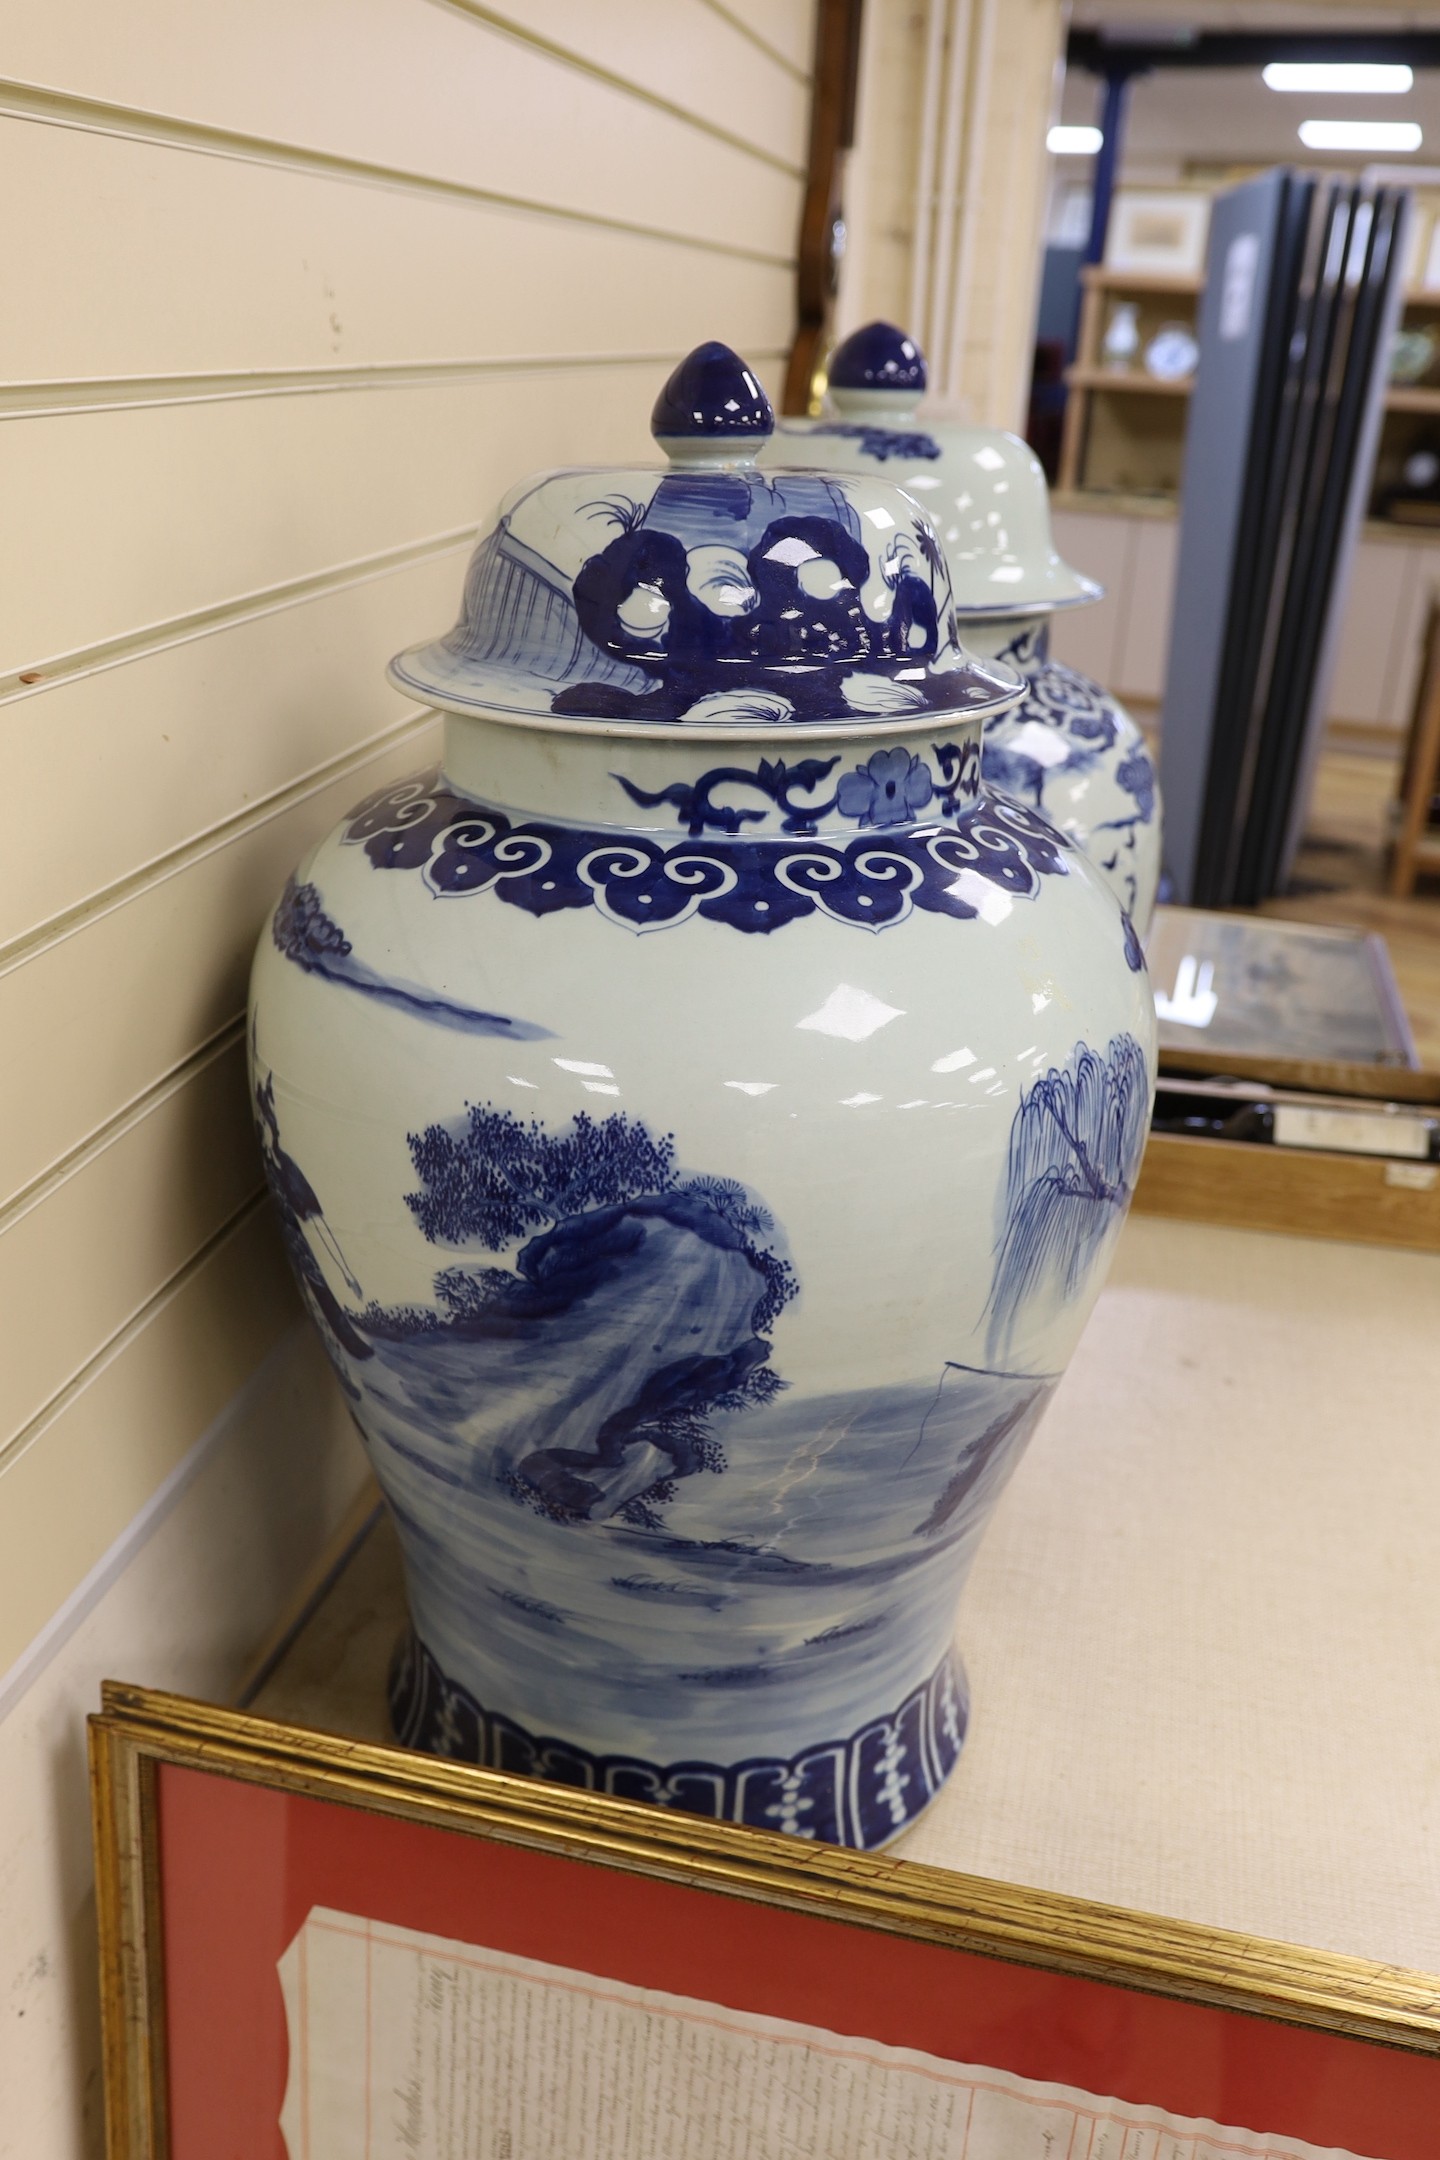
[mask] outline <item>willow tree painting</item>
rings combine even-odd
[[[1149,1108],[1149,1079],[1141,1046],[1128,1033],[1114,1037],[1103,1054],[1081,1043],[1062,1069],[1053,1068],[1024,1092],[1011,1129],[1005,1181],[1001,1192],[999,1250],[991,1297],[987,1355],[995,1365],[1008,1368],[1036,1319],[1044,1320],[1080,1294],[1108,1239],[1118,1229],[1132,1191],[1144,1144]]]

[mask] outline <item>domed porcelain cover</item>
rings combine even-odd
[[[946,555],[931,523],[899,485],[866,472],[756,470],[756,456],[775,428],[770,404],[752,372],[727,346],[698,347],[673,373],[655,406],[651,424],[669,468],[602,468],[552,472],[524,482],[508,494],[469,565],[460,620],[447,635],[397,655],[389,672],[401,689],[448,710],[634,732],[665,722],[746,737],[792,722],[936,716],[982,718],[1015,702],[1019,680],[1001,663],[980,663],[962,651]]]
[[[947,553],[959,615],[1033,614],[1083,604],[1101,598],[1102,587],[1064,562],[1052,542],[1045,474],[1029,446],[1011,433],[919,419],[914,412],[926,387],[925,361],[914,341],[894,326],[877,321],[854,333],[835,350],[829,370],[830,413],[818,420],[782,420],[763,458],[767,467],[824,463],[872,473],[877,463],[920,504],[940,531]]]

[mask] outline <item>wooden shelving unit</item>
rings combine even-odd
[[[1182,321],[1193,330],[1202,286],[1200,279],[1121,271],[1101,264],[1083,269],[1077,360],[1065,377],[1069,389],[1058,479],[1058,489],[1092,498],[1138,497],[1173,501],[1178,491],[1187,402],[1194,380],[1162,381],[1147,374],[1141,365],[1122,370],[1104,364],[1102,346],[1114,307],[1125,302],[1137,306],[1141,350],[1165,322]]]
[[[1198,279],[1125,272],[1101,265],[1081,272],[1083,289],[1077,359],[1066,375],[1069,391],[1056,492],[1101,507],[1119,499],[1174,503],[1178,490],[1188,396],[1194,379],[1166,382],[1149,377],[1140,366],[1120,370],[1103,364],[1103,341],[1113,307],[1127,301],[1138,305],[1141,349],[1165,320],[1195,321],[1202,284]],[[1378,497],[1395,484],[1406,457],[1422,445],[1440,450],[1440,360],[1437,356],[1435,384],[1391,385],[1385,400],[1385,420],[1377,462],[1375,492]],[[1440,339],[1440,292],[1411,289],[1403,301],[1405,324],[1431,323]]]
[[[1128,394],[1157,395],[1188,397],[1193,387],[1193,377],[1173,380],[1162,380],[1139,373],[1103,367],[1093,368],[1076,365],[1067,371],[1066,382],[1072,388]],[[1434,393],[1428,393],[1436,401],[1436,407],[1440,410],[1440,398]]]
[[[1385,402],[1387,412],[1440,414],[1440,388],[1392,386],[1387,393]]]
[[[1080,273],[1082,284],[1089,289],[1119,289],[1130,295],[1152,294],[1197,297],[1203,287],[1203,279],[1191,276],[1176,276],[1118,269],[1104,264],[1085,266]]]
[[[1387,390],[1371,500],[1372,525],[1390,531],[1412,533],[1425,529],[1426,520],[1381,516],[1379,503],[1398,482],[1404,462],[1416,448],[1433,448],[1440,454],[1440,355],[1436,355],[1435,381],[1413,385],[1391,384]],[[1440,292],[1410,289],[1403,302],[1402,327],[1429,326],[1440,340]]]

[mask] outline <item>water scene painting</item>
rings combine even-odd
[[[426,1301],[394,1307],[367,1300],[281,1132],[272,1076],[256,1075],[261,1138],[291,1257],[361,1423],[405,1548],[415,1637],[396,1671],[392,1702],[401,1739],[433,1750],[796,1833],[873,1847],[896,1835],[931,1799],[959,1754],[966,1718],[964,1682],[949,1649],[955,1599],[979,1534],[1049,1395],[1054,1375],[1025,1367],[1034,1316],[1084,1293],[1129,1200],[1149,1093],[1139,1046],[1121,1036],[1103,1054],[1085,1048],[1030,1087],[1017,1111],[997,1218],[994,1280],[981,1344],[898,1383],[828,1389],[790,1385],[776,1349],[777,1323],[806,1296],[785,1232],[762,1196],[727,1176],[685,1167],[676,1138],[620,1111],[552,1126],[482,1100],[408,1135],[414,1180],[403,1201],[438,1261]]]

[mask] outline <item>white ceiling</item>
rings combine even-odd
[[[1257,67],[1158,69],[1135,80],[1131,86],[1122,152],[1122,174],[1136,178],[1179,177],[1188,167],[1292,162],[1309,168],[1354,169],[1377,161],[1373,153],[1346,157],[1310,152],[1299,142],[1298,124],[1312,116],[1419,121],[1425,140],[1413,159],[1387,156],[1384,163],[1440,165],[1440,69],[1418,70],[1410,93],[1378,96],[1283,94],[1266,89]],[[1064,83],[1062,117],[1067,122],[1098,121],[1103,86],[1095,75],[1071,68]],[[1202,11],[1191,5],[1184,14],[1237,18],[1234,27],[1255,28],[1259,8],[1215,5]],[[1295,14],[1314,27],[1324,0],[1307,0],[1306,7],[1266,6],[1264,17]],[[1087,179],[1090,160],[1067,157],[1056,161],[1058,180]],[[1076,24],[1088,13],[1116,21],[1114,10],[1088,9],[1082,0],[1075,10]],[[1353,8],[1328,10],[1325,18],[1361,12]],[[1367,19],[1399,11],[1370,9]],[[1136,18],[1132,0],[1126,18]],[[1438,6],[1431,25],[1440,26]],[[1165,10],[1178,18],[1179,6]]]
[[[1070,13],[1072,28],[1123,30],[1127,25],[1152,31],[1161,25],[1219,31],[1359,30],[1374,33],[1395,29],[1433,29],[1440,26],[1440,0],[1414,0],[1412,5],[1370,4],[1370,0],[1110,0],[1075,0]]]

